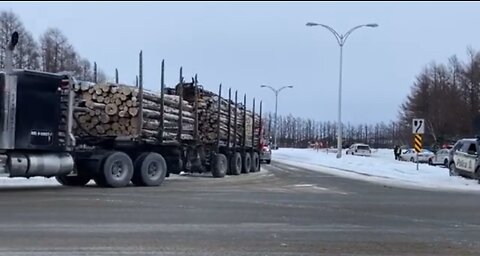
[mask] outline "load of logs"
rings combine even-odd
[[[194,98],[187,96],[180,105],[180,97],[175,94],[175,90],[164,90],[164,108],[161,112],[161,97],[160,93],[147,90],[143,90],[142,111],[143,127],[139,130],[140,120],[140,103],[138,87],[112,83],[102,83],[98,84],[87,82],[80,82],[75,85],[75,101],[77,109],[74,113],[74,133],[79,137],[134,137],[139,136],[143,139],[156,142],[160,137],[160,132],[163,131],[163,141],[193,140],[195,123]],[[244,106],[222,98],[213,93],[202,90],[198,98],[198,133],[200,142],[209,144],[217,142],[217,126],[220,130],[220,141],[225,145],[230,138],[230,144],[252,146],[252,121],[255,120],[254,135],[254,144],[258,144],[258,134],[260,126],[260,117],[256,113],[254,119],[252,112],[247,110],[244,128]],[[180,127],[180,112],[182,114],[180,139],[178,135]],[[220,101],[220,116],[217,110]],[[163,130],[160,125],[163,116]],[[230,121],[228,113],[230,109]]]
[[[181,112],[182,118],[182,128],[180,136],[180,140],[192,140],[194,128],[194,117],[192,105],[184,100],[180,105],[180,96],[164,93],[164,108],[161,112],[161,94],[151,91],[143,90],[142,113],[143,124],[140,131],[139,128],[141,119],[139,113],[140,101],[138,88],[126,85],[107,83],[96,84],[87,82],[81,82],[75,85],[76,96],[75,101],[78,111],[74,111],[74,131],[77,136],[82,137],[100,137],[139,136],[142,138],[155,141],[159,139],[161,130],[160,121],[163,115],[163,140],[177,140],[180,125],[179,121]]]
[[[199,96],[198,105],[199,129],[200,141],[207,144],[217,142],[217,125],[219,122],[220,136],[220,140],[223,144],[227,144],[227,140],[230,139],[230,144],[243,145],[244,139],[244,106],[240,104],[236,107],[234,103],[211,93],[206,93],[203,91]],[[245,146],[252,146],[252,129],[253,113],[250,111],[246,111],[246,125],[245,133],[246,137]],[[260,119],[259,115],[255,115],[255,122],[254,143],[258,143],[258,135],[260,124]],[[220,101],[220,116],[217,111],[219,104],[219,99]],[[229,119],[229,109],[230,111],[230,122]],[[236,121],[235,118],[235,110],[236,112]],[[217,121],[220,117],[220,122]],[[230,137],[228,135],[230,130]]]

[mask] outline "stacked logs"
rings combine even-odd
[[[155,140],[159,139],[160,125],[160,120],[163,116],[164,121],[163,140],[177,140],[180,123],[180,98],[176,95],[164,94],[164,109],[162,113],[161,108],[161,98],[160,93],[156,93],[148,90],[143,90],[143,125],[139,135],[140,118],[139,112],[140,102],[138,88],[132,86],[109,83],[96,84],[83,82],[75,87],[76,96],[75,100],[78,111],[74,111],[74,129],[77,136],[84,137],[88,137],[92,136],[97,137],[110,136],[114,137],[123,136],[135,136],[140,135],[144,139]],[[185,140],[189,140],[193,139],[194,118],[192,105],[186,101],[182,101],[181,105],[182,111],[182,128],[181,139]]]
[[[252,112],[247,110],[246,113],[247,118],[246,121],[246,141],[245,145],[250,147],[251,145],[252,147],[252,130],[254,127],[254,132],[253,134],[254,138],[253,142],[255,146],[259,144],[259,135],[258,137],[260,130],[260,116],[256,114],[255,115],[255,125],[256,126],[252,127],[253,119],[253,114]]]
[[[214,97],[210,97],[206,96],[199,99],[198,111],[199,115],[199,131],[200,141],[207,143],[213,143],[217,141],[217,136],[218,112],[217,113],[218,105],[218,98]],[[241,120],[242,112],[232,106],[230,112],[231,117],[230,122],[230,139],[232,143],[236,138],[236,144],[239,145],[241,141],[242,131],[240,129],[242,122]],[[220,140],[223,142],[227,141],[228,137],[229,124],[228,119],[228,103],[222,99],[220,110]],[[237,129],[234,128],[235,125],[234,120],[235,111],[237,111]]]
[[[199,128],[199,134],[201,142],[209,144],[217,142],[217,124],[220,123],[220,141],[224,144],[226,144],[228,139],[228,132],[230,129],[230,143],[235,142],[236,145],[243,145],[244,127],[244,108],[240,103],[236,108],[234,103],[219,97],[217,95],[204,93],[200,95],[198,102]],[[253,113],[250,111],[246,111],[246,126],[245,133],[246,137],[245,146],[252,146],[252,129]],[[255,115],[255,138],[254,143],[258,143],[258,132],[260,125],[259,115]],[[220,116],[218,114],[219,99],[220,101]],[[230,123],[229,120],[229,104],[230,106]],[[235,110],[237,115],[236,122],[235,121]],[[220,118],[220,122],[218,122],[219,116]]]

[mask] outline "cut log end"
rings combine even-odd
[[[116,115],[118,112],[118,108],[116,104],[110,103],[105,106],[105,112],[109,115]]]

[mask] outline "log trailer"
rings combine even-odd
[[[161,91],[160,104],[163,111],[165,93],[173,93],[180,96],[180,105],[184,97],[193,104],[195,110],[194,139],[185,140],[181,138],[182,124],[182,112],[179,116],[177,140],[163,140],[163,114],[159,118],[158,137],[154,140],[147,140],[138,132],[136,136],[121,137],[117,136],[99,137],[94,136],[80,137],[73,131],[73,126],[76,121],[73,112],[84,111],[83,107],[76,105],[74,87],[77,82],[74,77],[66,73],[51,73],[27,70],[13,70],[12,54],[19,38],[18,33],[14,32],[8,45],[6,55],[5,71],[0,74],[0,172],[9,177],[55,177],[62,184],[68,186],[85,186],[92,178],[98,186],[119,187],[127,186],[130,182],[138,186],[159,186],[170,173],[191,172],[211,172],[214,177],[223,177],[227,174],[237,175],[241,169],[244,173],[260,171],[259,156],[261,137],[261,102],[260,106],[260,127],[255,127],[255,114],[253,116],[251,141],[247,142],[247,123],[243,117],[243,135],[239,140],[230,137],[230,131],[226,141],[220,139],[220,118],[217,121],[217,141],[213,143],[204,143],[199,138],[198,100],[205,94],[213,94],[199,86],[196,78],[192,83],[185,83],[181,73],[179,84],[174,88],[164,88],[164,65],[162,61]],[[235,108],[235,115],[228,114],[228,123],[237,121],[237,112],[243,112],[244,118],[247,113],[245,94],[243,106],[238,103],[236,92],[234,104],[229,89],[229,108]],[[143,86],[142,77],[142,62],[140,54],[138,98],[140,98],[138,131],[141,131]],[[219,106],[217,110],[220,117],[220,107],[221,95],[222,86],[220,84],[218,96]],[[255,113],[255,100],[253,100],[253,113]]]

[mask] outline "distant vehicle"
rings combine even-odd
[[[429,164],[432,165],[443,165],[448,168],[449,158],[450,149],[441,149],[435,153],[435,156],[429,159]]]
[[[369,156],[371,156],[371,150],[368,144],[354,143],[356,144],[352,144],[346,151],[346,154],[349,155]]]
[[[444,149],[448,149],[449,150],[453,148],[454,146],[454,144],[446,144],[441,147]]]
[[[469,178],[478,179],[480,184],[479,152],[478,154],[480,148],[479,143],[479,139],[473,138],[466,138],[458,141],[455,144],[450,153],[449,161],[449,170],[450,176],[455,176],[460,175]]]
[[[417,154],[415,150],[416,149],[410,149],[404,150],[400,156],[400,159],[405,161],[416,162],[417,162]],[[434,153],[428,150],[424,149],[422,149],[418,155],[418,162],[421,162],[428,163],[430,159],[434,157],[435,155]]]
[[[272,153],[271,149],[269,145],[263,145],[260,151],[260,162],[266,162],[264,163],[269,164],[271,163]]]

